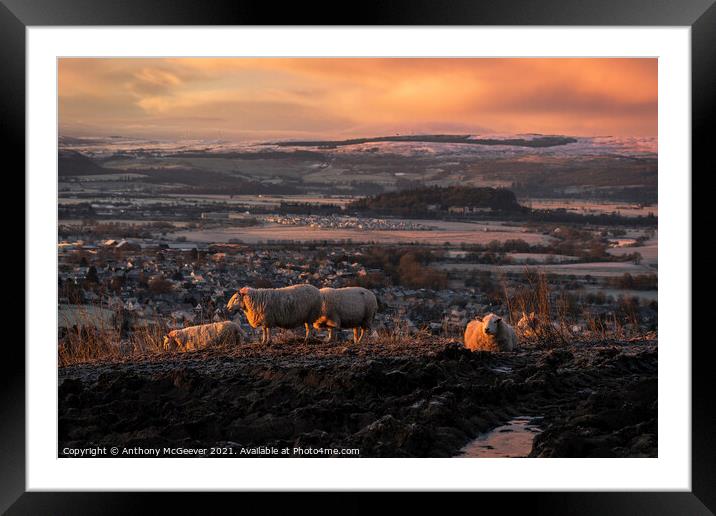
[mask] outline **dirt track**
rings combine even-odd
[[[288,341],[265,348],[249,343],[232,350],[212,350],[183,354],[167,354],[130,362],[81,364],[59,369],[59,449],[97,446],[140,447],[224,448],[224,452],[243,457],[241,450],[258,447],[359,448],[361,457],[451,457],[476,436],[520,415],[543,417],[542,432],[535,439],[531,457],[654,457],[657,453],[657,341],[575,345],[557,349],[495,354],[472,353],[455,344],[434,338],[411,342],[336,346],[318,342]]]

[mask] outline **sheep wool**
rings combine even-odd
[[[525,337],[533,337],[537,335],[537,329],[539,326],[539,320],[535,313],[531,312],[527,315],[524,311],[521,317],[517,324],[517,330]]]
[[[500,317],[495,314],[490,313],[481,320],[477,319],[470,321],[467,326],[464,335],[464,343],[466,348],[475,351],[489,351],[493,352],[504,351],[512,351],[516,349],[518,345],[517,337],[513,328]]]
[[[289,329],[302,325],[306,326],[306,339],[308,336],[311,323],[316,320],[320,312],[321,298],[319,290],[312,285],[302,284],[282,288],[270,289],[255,289],[248,287],[244,287],[232,297],[227,305],[229,312],[239,309],[243,310],[249,324],[254,328],[261,327],[263,331],[262,341],[267,343],[270,339],[270,328],[276,327]]]
[[[377,299],[371,291],[361,287],[346,287],[337,289],[329,288],[320,289],[321,303],[320,316],[314,321],[314,328],[328,328],[329,332],[328,340],[333,339],[333,330],[343,328],[354,328],[354,342],[359,343],[363,336],[366,329],[369,329],[378,308]]]
[[[222,344],[230,344],[234,345],[240,343],[242,336],[242,331],[236,323],[229,321],[224,321],[215,323],[193,326],[169,332],[167,336],[164,337],[163,346],[167,351],[173,348],[184,352],[189,351],[193,351]]]

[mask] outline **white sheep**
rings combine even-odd
[[[245,287],[232,296],[227,305],[228,311],[242,310],[252,328],[261,327],[262,333],[261,344],[270,344],[271,334],[271,328],[275,327],[291,329],[304,324],[306,331],[305,339],[308,340],[310,333],[310,324],[318,318],[320,312],[321,298],[319,290],[311,285],[303,284],[280,288],[257,289]]]
[[[338,289],[328,288],[321,288],[320,293],[321,299],[320,314],[313,324],[315,329],[328,328],[328,342],[334,338],[334,329],[353,328],[354,338],[354,343],[359,343],[363,337],[366,329],[369,329],[378,308],[377,299],[371,291],[361,287],[347,287]]]
[[[517,336],[513,328],[500,317],[493,313],[490,313],[480,320],[476,319],[469,322],[466,328],[464,336],[464,343],[466,348],[475,351],[512,351],[516,349],[518,345]]]
[[[182,351],[192,351],[223,344],[230,344],[234,345],[239,343],[243,337],[243,332],[237,323],[230,321],[224,321],[220,322],[193,326],[171,331],[164,337],[163,344],[164,351],[175,349]]]

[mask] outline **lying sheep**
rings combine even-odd
[[[521,317],[517,324],[517,330],[525,337],[536,337],[539,324],[539,320],[537,316],[534,311],[527,314],[523,311]]]
[[[305,339],[309,339],[310,331],[310,324],[317,319],[320,313],[321,299],[319,290],[311,285],[303,284],[274,289],[257,289],[245,287],[232,296],[227,305],[227,309],[231,312],[240,309],[245,313],[248,322],[252,328],[261,327],[262,332],[261,344],[270,344],[271,334],[271,328],[275,327],[291,329],[304,324],[306,331]]]
[[[517,329],[521,336],[528,338],[537,337],[549,337],[562,334],[566,332],[570,332],[574,334],[578,334],[582,332],[581,326],[577,325],[573,325],[569,326],[562,321],[549,321],[548,318],[542,318],[536,315],[535,312],[526,313],[522,311],[522,316],[517,324]]]
[[[516,349],[518,345],[517,337],[513,328],[500,317],[492,313],[490,313],[481,320],[477,319],[473,320],[467,325],[464,336],[464,343],[466,348],[475,351],[512,351]]]
[[[377,299],[371,291],[361,287],[346,287],[337,289],[329,288],[324,288],[320,290],[321,303],[320,308],[320,314],[313,324],[315,329],[328,328],[328,342],[334,338],[334,329],[353,328],[354,338],[354,343],[359,343],[363,337],[366,329],[369,329],[378,308]]]
[[[164,338],[163,343],[163,347],[165,351],[176,349],[183,352],[192,351],[223,344],[227,344],[234,345],[240,343],[243,333],[238,324],[230,321],[225,321],[214,323],[187,327],[182,329],[170,331]]]

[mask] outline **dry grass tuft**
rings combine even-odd
[[[638,316],[634,310],[626,313],[627,325],[614,311],[608,315],[597,316],[585,308],[581,308],[563,292],[553,292],[549,284],[547,276],[544,272],[526,268],[525,272],[526,286],[517,289],[511,294],[503,282],[504,303],[507,307],[510,321],[518,332],[521,342],[528,347],[541,347],[545,348],[562,346],[577,342],[592,342],[596,340],[622,340],[639,336]],[[528,331],[521,331],[516,326],[523,314],[535,314]]]
[[[98,306],[75,306],[70,328],[61,328],[59,332],[58,345],[58,365],[62,366],[104,360],[119,360],[138,357],[162,352],[163,337],[169,332],[167,325],[157,322],[136,327],[132,332],[123,331],[125,313],[121,310],[113,310],[113,316],[108,319],[97,315]]]

